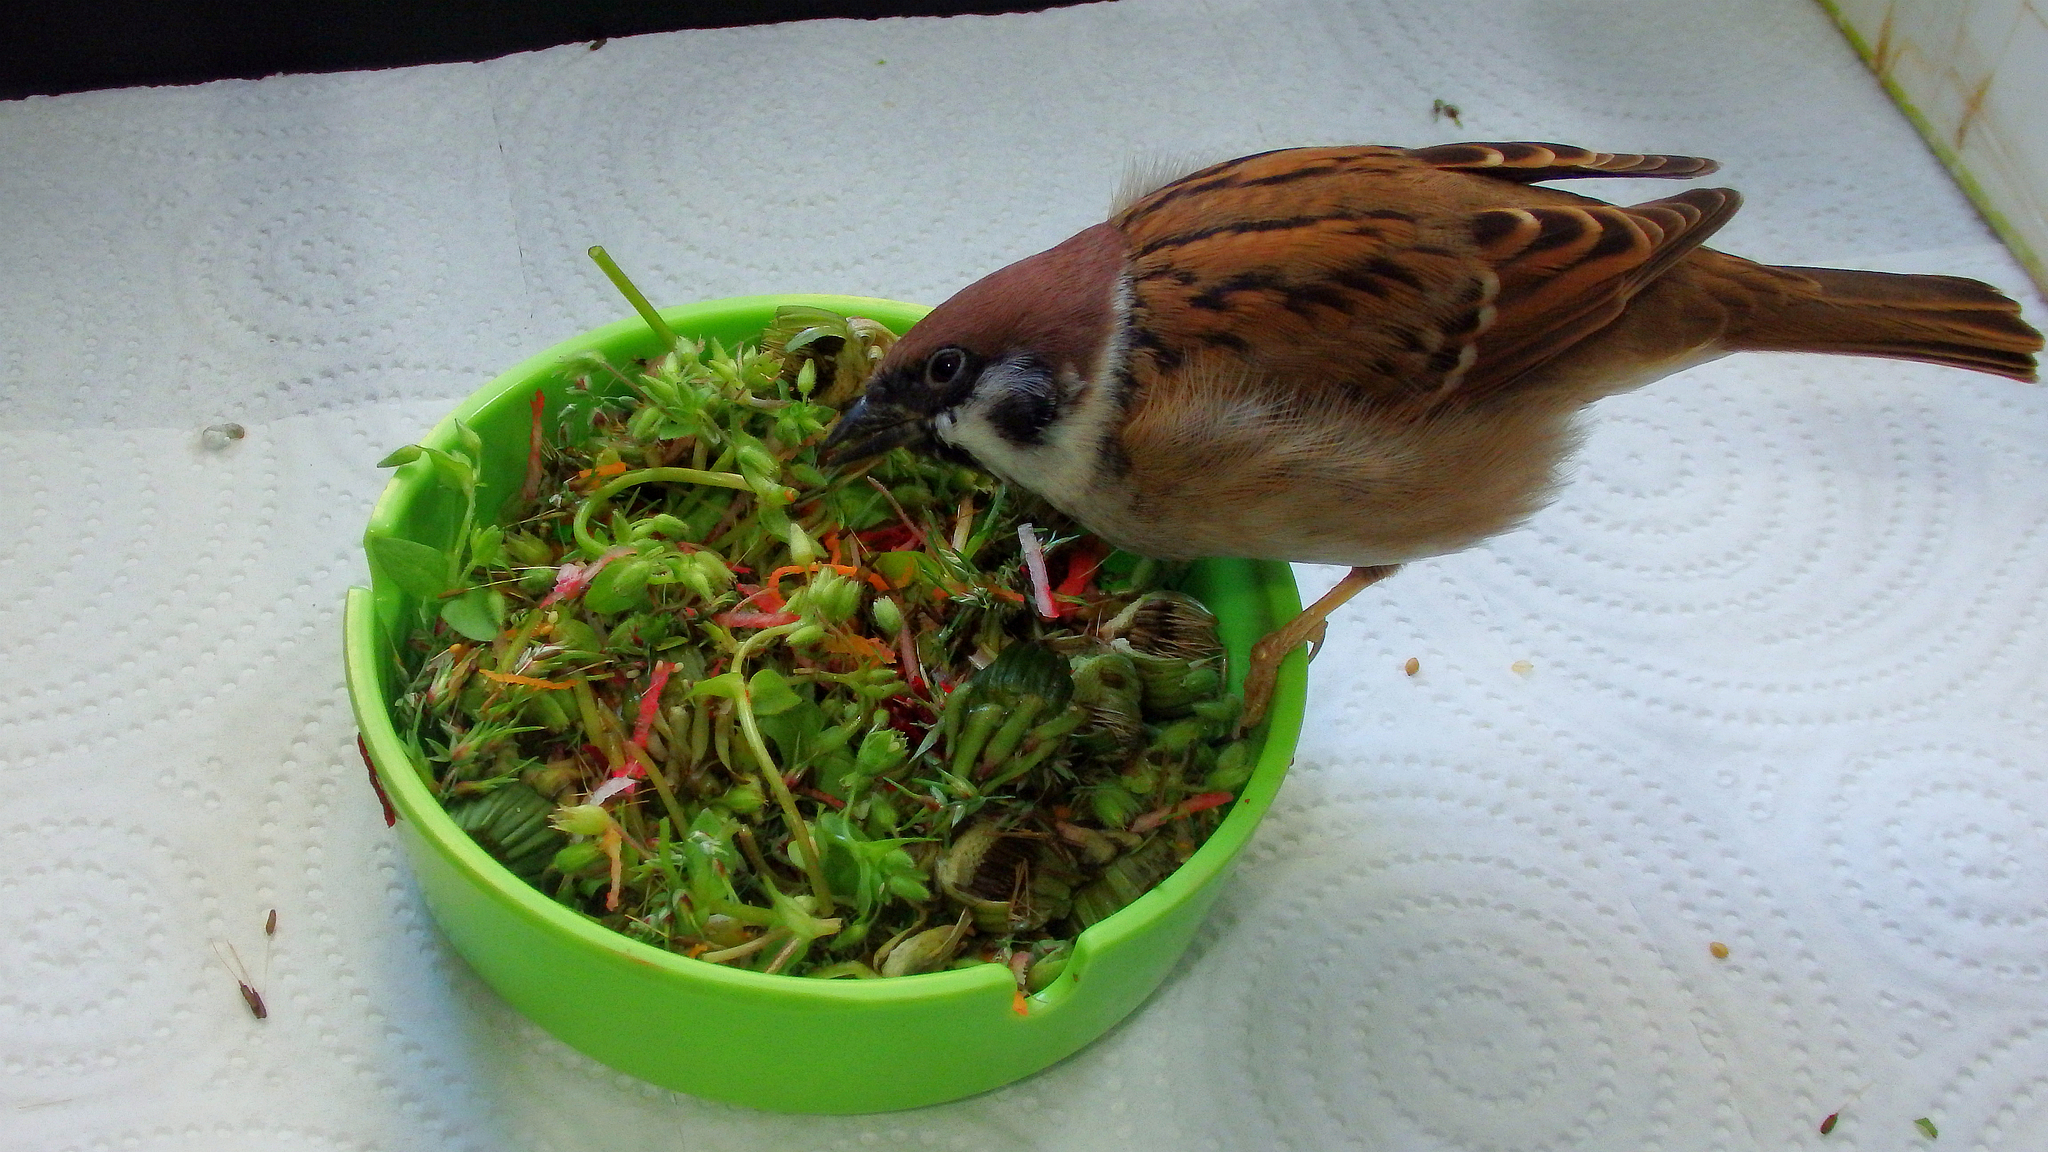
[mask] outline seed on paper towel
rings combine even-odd
[[[221,423],[208,426],[202,430],[201,441],[204,447],[216,451],[224,449],[234,442],[243,439],[247,431],[237,423]]]
[[[1934,1123],[1927,1117],[1921,1117],[1914,1121],[1915,1125],[1925,1137],[1931,1140],[1938,1138],[1938,1130]]]
[[[1509,668],[1518,675],[1527,676],[1533,672],[1535,666],[1529,660],[1517,660]]]
[[[1820,1124],[1818,1129],[1820,1134],[1825,1135],[1831,1133],[1835,1126],[1840,1113],[1830,1113]]]
[[[1715,941],[1710,944],[1710,953],[1717,959],[1726,959],[1730,956],[1730,951],[1727,945],[1723,942]]]
[[[227,944],[227,950],[224,954],[218,941],[212,943],[215,953],[236,981],[240,993],[252,1015],[258,1020],[267,1020],[267,1007],[260,993],[253,985],[252,979],[231,942]]]
[[[1405,674],[1412,677],[1418,674],[1420,670],[1420,663],[1418,658],[1410,657],[1406,661],[1403,667]]]

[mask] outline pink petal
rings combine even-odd
[[[1057,609],[1053,601],[1051,586],[1041,545],[1036,535],[1034,526],[1028,523],[1019,524],[1018,534],[1032,589],[1037,611],[1043,619],[1051,620],[1057,618]]]

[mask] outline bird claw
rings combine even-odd
[[[1240,735],[1254,727],[1264,719],[1276,687],[1279,664],[1298,643],[1279,632],[1264,638],[1253,646],[1243,687],[1243,707],[1238,718],[1237,731]]]
[[[1327,637],[1328,623],[1325,619],[1320,623],[1313,633],[1307,637],[1308,651],[1307,660],[1312,663],[1321,652]]]

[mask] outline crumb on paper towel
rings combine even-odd
[[[245,428],[239,424],[230,422],[210,425],[201,431],[201,442],[208,449],[217,451],[224,449],[234,442],[243,439],[246,434]]]

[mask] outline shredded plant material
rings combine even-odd
[[[1114,553],[1040,502],[961,466],[900,451],[836,475],[818,460],[817,444],[893,336],[879,325],[810,308],[783,308],[758,349],[666,339],[673,351],[642,363],[583,362],[569,403],[550,419],[536,394],[524,482],[492,524],[477,515],[480,438],[463,427],[457,449],[401,448],[384,464],[429,469],[464,513],[454,548],[379,538],[370,542],[382,572],[428,607],[404,647],[405,685],[394,712],[416,763],[457,824],[518,877],[624,935],[707,962],[812,978],[894,976],[993,961],[1010,966],[1022,991],[1044,988],[1065,965],[1074,934],[1136,900],[1185,860],[1216,826],[1253,767],[1251,746],[1235,738],[1239,701],[1227,691],[1214,617],[1170,584],[1168,567]]]

